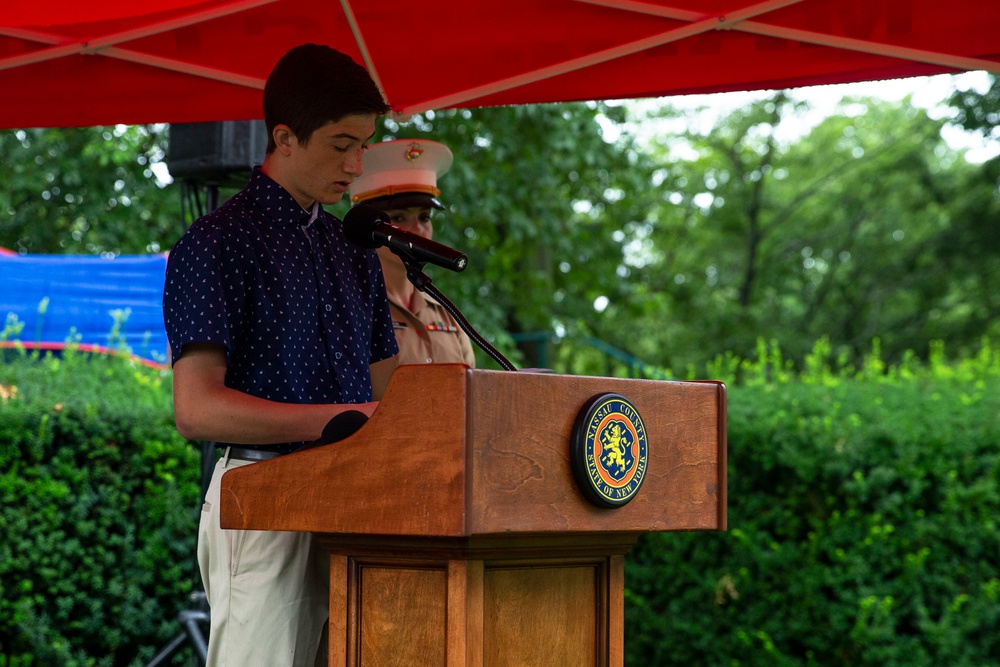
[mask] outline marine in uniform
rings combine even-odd
[[[453,156],[448,147],[438,142],[422,140],[394,140],[373,144],[363,156],[363,175],[354,180],[349,191],[352,205],[365,204],[378,208],[386,213],[391,224],[406,231],[431,239],[433,234],[433,209],[443,210],[437,179],[446,173],[452,164]],[[393,327],[399,349],[398,360],[399,364],[462,363],[474,368],[474,355],[471,342],[455,320],[439,302],[418,290],[406,277],[406,270],[402,260],[384,245],[377,250],[382,267],[391,311]]]

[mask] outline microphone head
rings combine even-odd
[[[323,431],[321,438],[323,444],[329,444],[343,439],[351,435],[361,428],[368,421],[368,417],[363,412],[356,410],[349,410],[338,414],[329,420]]]
[[[374,237],[374,232],[377,226],[388,222],[388,217],[383,211],[373,206],[360,204],[348,210],[343,219],[343,226],[346,237],[354,244],[367,248],[377,248],[383,244]]]
[[[329,444],[339,441],[352,435],[368,421],[368,416],[358,410],[349,410],[338,414],[331,418],[324,428],[321,436],[317,439],[300,447],[294,451],[302,451]]]

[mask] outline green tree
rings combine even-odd
[[[24,253],[84,254],[139,254],[165,250],[184,228],[178,196],[157,182],[151,166],[164,158],[165,126],[117,126],[103,127],[0,130],[0,245]]]
[[[956,110],[955,122],[967,130],[978,132],[993,139],[1000,139],[1000,78],[990,75],[991,83],[989,88],[985,92],[980,93],[974,89],[958,90],[950,97],[949,105]]]
[[[659,188],[663,202],[651,227],[648,260],[639,280],[644,283],[645,313],[637,325],[650,352],[665,351],[656,361],[677,369],[700,364],[720,350],[749,356],[760,337],[782,341],[782,348],[792,359],[802,359],[814,341],[826,335],[837,349],[858,360],[880,338],[886,357],[895,361],[911,348],[926,356],[929,339],[946,339],[953,350],[973,344],[993,326],[992,302],[977,310],[970,309],[970,299],[991,299],[987,286],[998,270],[997,256],[982,250],[964,272],[942,260],[953,246],[974,243],[979,229],[963,211],[971,199],[990,198],[979,165],[970,165],[941,139],[943,122],[906,103],[897,105],[870,99],[843,100],[841,113],[827,118],[802,139],[780,142],[775,130],[783,120],[805,111],[780,92],[722,118],[709,133],[690,132],[679,138],[695,158],[676,160],[677,146],[663,141],[658,148],[662,165]]]
[[[983,334],[995,338],[1000,332],[1000,298],[995,287],[1000,281],[1000,235],[996,232],[1000,221],[1000,156],[995,156],[983,163],[979,170],[972,174],[959,202],[952,227],[943,235],[940,250],[940,259],[950,272],[961,277],[961,288],[951,297],[956,306],[971,313]],[[995,141],[1000,141],[1000,78],[992,75],[990,88],[980,94],[974,90],[956,91],[948,103],[956,110],[954,122],[965,129]]]

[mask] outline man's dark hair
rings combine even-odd
[[[264,120],[268,134],[268,155],[274,150],[273,128],[279,124],[285,124],[291,129],[300,143],[307,144],[314,131],[328,123],[338,121],[349,115],[369,114],[384,115],[390,110],[378,88],[366,70],[349,56],[325,45],[305,44],[293,48],[280,59],[267,79],[263,97]]]

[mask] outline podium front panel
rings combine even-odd
[[[721,383],[673,382],[479,371],[470,374],[469,393],[469,501],[468,531],[472,534],[522,532],[725,530],[725,387]],[[634,499],[618,509],[598,508],[587,500],[574,480],[570,458],[570,440],[576,418],[587,401],[596,395],[610,392],[618,393],[631,401],[641,415],[647,436],[648,463],[643,483]]]

